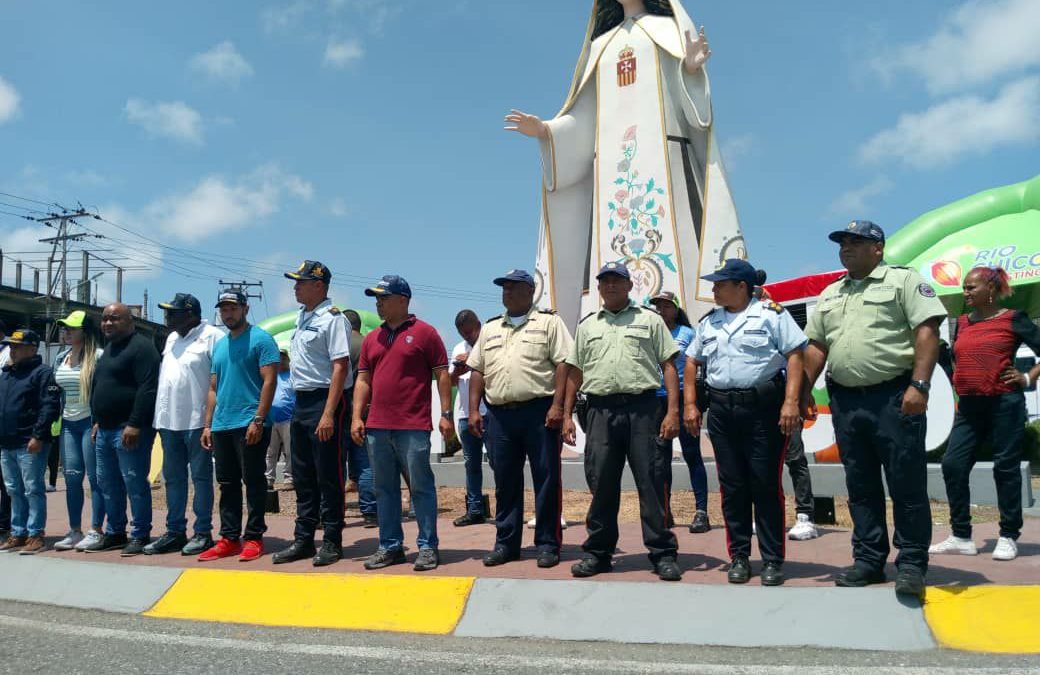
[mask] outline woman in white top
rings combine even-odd
[[[100,538],[105,514],[104,502],[97,478],[94,444],[91,438],[92,420],[89,407],[90,391],[96,360],[102,354],[92,319],[82,311],[74,311],[68,317],[57,322],[62,328],[62,340],[68,346],[59,353],[54,368],[56,381],[63,391],[62,438],[63,466],[70,530],[65,537],[54,545],[55,550],[81,549]],[[83,474],[87,475],[91,492],[91,529],[84,535],[81,524],[84,501]]]

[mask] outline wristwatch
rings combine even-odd
[[[263,417],[257,416],[253,418],[252,423],[260,424],[262,426],[265,420],[265,418]]]
[[[910,385],[919,391],[927,396],[929,394],[931,385],[928,380],[912,380]]]
[[[451,421],[453,417],[453,413],[449,411],[441,413],[441,417],[447,420]]]

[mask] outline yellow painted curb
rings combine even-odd
[[[937,641],[944,646],[957,649],[982,652],[1023,654],[1040,653],[1040,586],[976,586],[972,587],[928,587],[925,598],[924,615]]]
[[[190,569],[183,572],[177,581],[146,615],[153,617],[264,625],[443,634],[453,631],[461,616],[474,581],[474,577],[412,577],[408,576],[301,574]]]

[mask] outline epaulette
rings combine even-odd
[[[502,319],[504,315],[500,314],[489,318],[485,321],[489,322],[498,320]]]
[[[886,265],[889,267],[894,269],[898,269],[907,270],[911,269],[910,267],[903,265]]]
[[[769,300],[762,303],[767,309],[774,312],[778,314],[782,314],[786,309],[781,305],[771,300]]]
[[[330,305],[329,313],[333,315],[340,315],[343,313],[342,312],[339,308],[334,305],[332,305],[331,307]]]
[[[589,318],[594,316],[598,313],[594,311],[595,312],[591,312],[579,320],[579,324],[583,322]]]
[[[537,313],[553,315],[557,314],[556,310],[552,309],[540,309]]]
[[[702,322],[710,316],[715,310],[715,308],[712,308],[698,319],[698,324]]]
[[[660,312],[655,308],[657,307],[643,305],[641,308],[647,310],[651,311],[656,314],[660,315]]]

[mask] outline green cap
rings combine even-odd
[[[81,310],[71,312],[65,319],[59,319],[56,323],[65,327],[72,328],[82,328],[86,317],[86,312]]]

